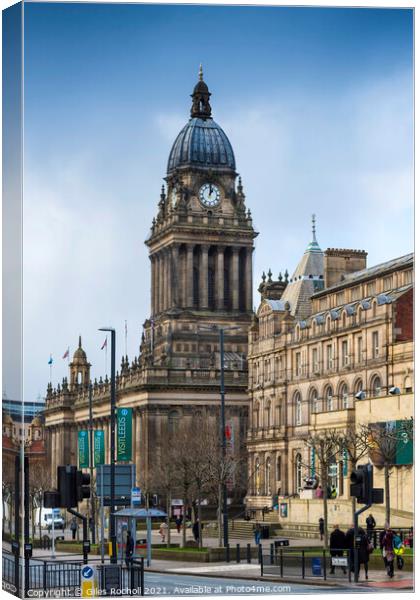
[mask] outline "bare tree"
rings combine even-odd
[[[356,468],[358,462],[363,458],[368,455],[369,450],[370,436],[368,429],[363,426],[356,427],[354,426],[349,426],[340,436],[341,453],[346,452],[351,471]],[[352,513],[356,513],[356,498],[352,496]]]
[[[327,498],[328,476],[328,469],[331,463],[335,463],[341,449],[340,439],[342,435],[334,429],[327,429],[322,431],[311,433],[308,437],[305,443],[309,447],[314,450],[317,460],[317,465],[314,470],[319,474],[320,483],[323,490],[323,508],[324,530],[324,547],[328,549],[328,511]]]
[[[157,492],[165,496],[166,504],[166,513],[167,533],[167,547],[170,547],[171,539],[170,521],[171,511],[171,503],[173,494],[177,487],[177,479],[175,469],[175,465],[177,449],[177,440],[173,433],[167,432],[161,438],[159,450],[159,458],[156,462],[156,466],[153,470],[153,478],[152,485]]]

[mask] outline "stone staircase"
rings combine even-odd
[[[229,522],[229,538],[251,541],[254,537],[254,529],[256,521],[235,520]],[[218,535],[217,522],[212,522],[204,529],[204,537],[217,537]],[[275,523],[264,521],[266,522],[259,521],[260,525],[268,525],[270,529],[270,537],[276,535],[277,528]]]

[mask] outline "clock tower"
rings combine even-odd
[[[252,316],[252,263],[253,241],[257,234],[254,230],[250,212],[245,206],[245,197],[241,180],[236,171],[234,152],[225,132],[213,119],[209,92],[200,66],[199,79],[192,93],[191,117],[177,136],[170,152],[165,180],[166,188],[162,187],[157,216],[153,220],[150,235],[146,241],[151,261],[151,317],[144,325],[142,354],[150,364],[176,368],[209,368],[218,364],[218,332],[205,332],[205,326],[238,327],[226,336],[227,364],[243,365],[246,361],[247,345],[247,332]]]

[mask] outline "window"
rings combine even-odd
[[[409,271],[405,271],[404,274],[404,285],[407,285],[412,283],[412,272],[411,270]]]
[[[169,412],[168,417],[168,431],[169,433],[173,433],[177,430],[178,426],[179,415],[177,411],[173,410]]]
[[[317,413],[318,411],[318,394],[316,390],[313,390],[311,393],[310,399],[311,409],[313,413]]]
[[[347,366],[349,363],[348,344],[347,340],[343,340],[345,341],[342,341],[342,366]]]
[[[358,364],[361,364],[363,361],[363,340],[362,336],[358,336],[357,341],[357,360]]]
[[[326,397],[327,411],[332,411],[333,409],[333,392],[331,387],[329,386],[326,391]]]
[[[265,494],[266,496],[271,494],[271,460],[269,456],[266,460],[265,471]]]
[[[279,455],[277,458],[277,481],[281,481],[281,458]]]
[[[319,372],[318,355],[318,350],[317,348],[313,348],[312,351],[312,369],[313,373],[315,373]]]
[[[392,283],[393,279],[392,276],[387,276],[389,277],[385,277],[383,281],[383,291],[387,291],[391,289],[392,289]]]
[[[346,384],[343,384],[341,388],[340,398],[341,400],[341,404],[343,409],[347,409],[349,406],[348,387]]]
[[[331,370],[332,368],[333,370],[333,351],[332,344],[328,344],[326,348],[327,354],[327,368]]]
[[[368,282],[367,291],[367,295],[371,296],[376,294],[376,281],[374,281],[369,283]]]
[[[372,395],[375,397],[379,397],[381,394],[381,380],[379,376],[375,376],[373,380],[372,381],[372,387],[371,385],[372,391]]]
[[[361,296],[360,291],[360,286],[358,286],[351,289],[351,300],[354,301],[358,300]]]
[[[302,421],[302,406],[301,397],[300,393],[297,393],[295,397],[295,419],[296,425],[301,425]]]
[[[255,491],[256,495],[260,495],[260,462],[258,456],[255,461],[255,467],[254,471],[255,477]]]
[[[336,294],[336,305],[339,306],[344,303],[344,292],[340,292]]]
[[[374,358],[378,358],[379,356],[379,335],[378,331],[374,331],[373,333],[372,331],[372,357]]]
[[[301,353],[299,352],[297,352],[295,356],[295,373],[296,375],[300,375],[302,374],[302,370]]]

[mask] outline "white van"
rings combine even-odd
[[[42,508],[37,510],[36,508],[35,519],[37,526],[39,522],[39,512],[41,509],[41,520],[42,528],[46,528],[50,532],[52,529],[54,518],[54,529],[58,531],[58,530],[62,530],[64,533],[65,524],[65,520],[59,508],[51,509],[53,508]]]

